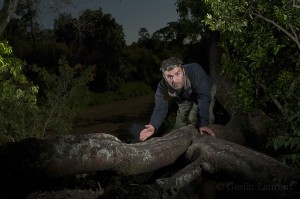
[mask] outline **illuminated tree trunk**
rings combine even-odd
[[[217,138],[205,135],[200,136],[194,127],[190,125],[173,131],[164,137],[154,138],[142,143],[128,144],[122,142],[112,135],[104,134],[94,134],[75,136],[69,136],[52,139],[38,140],[40,139],[28,139],[18,142],[5,145],[1,147],[0,152],[1,157],[0,164],[2,180],[1,191],[14,188],[24,184],[45,183],[48,179],[80,173],[86,173],[95,171],[106,170],[114,171],[121,175],[133,175],[150,172],[174,163],[176,159],[184,154],[190,162],[187,166],[171,177],[166,179],[157,179],[157,184],[159,188],[166,197],[174,196],[184,186],[197,178],[201,177],[204,172],[213,176],[220,176],[225,180],[240,181],[240,180],[251,183],[284,184],[289,184],[300,180],[299,171],[289,167],[274,159],[266,155],[247,148],[239,144],[234,143],[231,141],[238,141],[242,143],[239,131],[231,131],[227,127],[216,125],[210,127],[216,132]]]

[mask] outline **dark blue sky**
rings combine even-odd
[[[104,14],[110,13],[114,19],[115,18],[116,22],[122,25],[127,43],[130,44],[138,39],[138,32],[140,28],[145,27],[151,34],[155,31],[167,25],[168,22],[177,21],[178,17],[175,4],[176,0],[72,0],[72,4],[59,4],[53,5],[53,0],[42,0],[42,3],[40,7],[40,16],[39,21],[43,27],[52,27],[54,16],[57,16],[59,12],[63,12],[72,13],[73,17],[77,17],[81,15],[82,11],[86,9],[91,9],[95,10],[101,7]],[[48,9],[52,6],[57,9]]]

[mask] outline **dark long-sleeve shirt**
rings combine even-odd
[[[173,100],[174,102],[180,103],[184,101],[193,101],[197,104],[198,108],[196,127],[208,126],[209,114],[209,107],[211,100],[211,89],[212,85],[211,81],[209,77],[200,65],[196,63],[191,64],[187,64],[183,66],[185,73],[185,85],[183,89],[179,92],[172,89],[164,79],[159,82],[155,95],[155,106],[150,120],[150,124],[154,126],[156,130],[160,127],[164,120],[168,112],[169,107]]]

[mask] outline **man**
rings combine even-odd
[[[200,134],[206,133],[210,135],[215,136],[213,131],[208,127],[209,113],[209,108],[211,100],[211,87],[212,87],[210,79],[200,65],[195,63],[183,65],[181,60],[174,57],[168,59],[163,61],[160,69],[163,74],[163,78],[158,85],[155,96],[155,106],[150,121],[140,133],[140,140],[144,141],[153,135],[160,127],[166,116],[171,102],[174,101],[178,104],[177,116],[174,128],[178,128],[191,123],[195,125]]]

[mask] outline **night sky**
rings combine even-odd
[[[110,13],[117,23],[121,24],[124,31],[127,44],[131,44],[132,42],[137,40],[138,34],[139,29],[145,27],[151,34],[157,30],[166,26],[167,23],[177,21],[178,15],[176,11],[175,0],[88,0],[90,1],[82,0],[72,0],[72,4],[63,4],[61,3],[53,4],[53,0],[42,0],[39,10],[39,18],[38,20],[42,27],[52,28],[54,16],[58,15],[59,12],[63,12],[72,13],[73,17],[77,17],[81,15],[82,11],[86,9],[93,9],[91,10],[99,9],[100,6],[104,14]],[[52,9],[48,7],[53,7]]]

